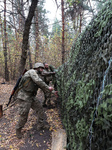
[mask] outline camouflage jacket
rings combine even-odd
[[[31,69],[27,71],[22,78],[19,85],[20,89],[18,92],[17,97],[18,98],[24,100],[28,100],[35,97],[37,93],[38,88],[41,88],[45,93],[49,95],[50,93],[49,86],[41,79],[37,73],[37,71],[33,69]]]
[[[42,73],[42,75],[44,78],[45,83],[48,84],[49,84],[50,81],[52,81],[53,77],[52,75],[54,75],[54,72],[52,72],[46,69],[44,69]]]

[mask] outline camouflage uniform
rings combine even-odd
[[[49,70],[45,69],[44,69],[42,73],[42,76],[44,76],[44,80],[47,85],[49,85],[50,81],[52,81],[53,77],[52,75],[54,75],[54,72],[50,72]]]
[[[50,72],[49,69],[44,69],[41,75],[42,75],[44,81],[48,86],[50,82],[51,81],[52,81],[54,73],[55,72]],[[47,106],[48,104],[48,106],[52,105],[50,103],[51,93],[48,98],[48,96],[47,96],[45,92],[44,93],[45,99],[43,103],[43,106]],[[45,104],[47,103],[47,105]]]
[[[50,71],[55,72],[55,76],[54,74],[52,81],[54,85],[54,89],[56,90],[57,89],[56,84],[56,73],[58,72],[58,68],[57,70],[54,66],[50,65],[50,67],[49,65]]]
[[[18,131],[22,129],[27,121],[28,115],[30,108],[34,109],[36,112],[38,119],[38,124],[40,127],[44,127],[44,113],[43,108],[40,101],[38,100],[37,100],[36,96],[38,88],[41,88],[47,95],[47,93],[49,94],[50,93],[49,86],[43,82],[43,81],[39,76],[37,71],[33,69],[30,69],[30,70],[26,72],[22,78],[22,79],[19,86],[20,86],[21,89],[19,91],[17,95],[17,99],[18,99],[20,105],[19,106],[19,116],[20,114],[18,122],[16,126],[16,132],[17,130],[16,134],[20,135],[18,133]],[[19,139],[19,136],[18,137]]]

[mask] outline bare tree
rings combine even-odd
[[[35,18],[34,16],[35,25],[35,39],[36,43],[35,52],[35,62],[37,62],[38,58],[39,44],[39,32],[38,19],[38,6],[35,12]]]
[[[4,52],[5,66],[5,80],[8,81],[9,81],[9,73],[7,63],[7,38],[6,25],[6,0],[4,0],[4,45],[3,43],[4,48],[3,46]]]
[[[28,46],[28,51],[29,63],[29,67],[31,70],[32,66],[32,62],[31,55],[30,46]]]
[[[29,11],[27,19],[25,21],[24,31],[23,36],[22,47],[22,51],[20,63],[20,66],[19,69],[21,75],[25,67],[27,57],[28,45],[29,35],[31,23],[33,18],[36,6],[37,6],[38,0],[32,0],[32,1]]]

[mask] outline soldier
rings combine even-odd
[[[49,65],[49,68],[51,72],[55,72],[55,75],[51,77],[53,77],[52,82],[54,86],[55,91],[57,89],[56,84],[56,74],[58,71],[59,70],[54,67],[55,66]]]
[[[43,75],[44,77],[45,82],[48,86],[51,80],[52,82],[53,76],[54,74],[55,76],[55,72],[50,71],[49,69],[49,65],[47,63],[43,63],[44,65],[44,69],[42,73],[42,77]]]
[[[53,77],[55,74],[55,72],[51,72],[49,69],[49,65],[45,62],[43,63],[45,68],[44,69],[42,73],[41,74],[44,78],[45,83],[46,83],[48,86],[51,80],[52,82]],[[43,103],[43,107],[46,107],[51,108],[50,98],[51,96],[48,98],[46,94],[47,93],[44,93],[45,99]],[[46,105],[46,103],[47,103],[47,104]]]
[[[20,116],[16,126],[16,135],[18,139],[22,138],[21,130],[24,126],[27,121],[28,115],[30,108],[31,108],[36,111],[37,117],[38,117],[38,121],[37,130],[39,130],[43,128],[49,128],[49,126],[47,125],[45,125],[44,117],[44,113],[43,108],[40,101],[36,98],[36,96],[38,88],[40,88],[47,94],[45,95],[49,95],[51,92],[55,94],[57,93],[57,91],[53,91],[53,87],[49,87],[39,76],[43,70],[44,69],[44,65],[41,63],[36,63],[34,66],[34,68],[27,71],[23,76],[21,80],[19,85],[20,89],[18,92],[17,97],[18,101],[20,105],[19,104],[19,109],[18,111]]]

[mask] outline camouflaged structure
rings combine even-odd
[[[112,43],[112,1],[107,1],[105,5],[101,11],[95,16],[85,30],[74,42],[69,60],[64,65],[59,67],[56,77],[57,84],[57,88],[59,93],[59,99],[61,107],[63,124],[64,124],[67,134],[68,140],[67,149],[70,150],[111,150],[112,148],[112,99]]]

